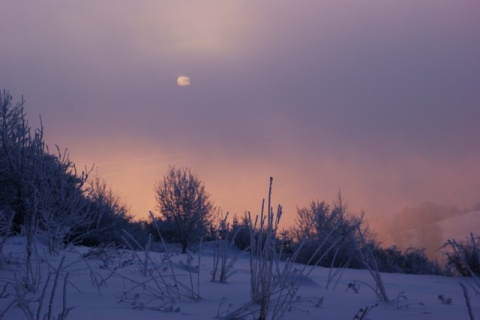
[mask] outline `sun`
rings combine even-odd
[[[177,85],[180,86],[189,86],[191,82],[190,79],[190,77],[182,75],[177,77]]]

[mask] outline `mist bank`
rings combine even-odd
[[[471,233],[480,234],[480,201],[469,208],[465,207],[461,208],[454,205],[440,205],[429,202],[425,202],[419,205],[405,208],[394,214],[389,220],[385,219],[373,219],[371,222],[372,229],[376,234],[384,247],[395,245],[401,250],[406,250],[410,248],[425,248],[428,256],[433,259],[441,259],[443,256],[440,249],[448,239],[465,240]]]

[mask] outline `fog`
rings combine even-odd
[[[95,174],[105,179],[137,218],[144,218],[155,206],[153,184],[165,174],[169,164],[189,167],[199,175],[218,206],[233,213],[257,212],[267,192],[269,176],[274,176],[274,201],[284,206],[286,225],[293,223],[296,209],[316,200],[332,201],[340,189],[354,213],[364,212],[373,225],[388,225],[393,219],[406,228],[411,224],[408,219],[424,215],[398,213],[428,202],[441,206],[470,207],[479,200],[480,126],[480,46],[478,14],[480,5],[477,1],[364,1],[360,2],[324,1],[227,2],[223,1],[101,1],[64,2],[48,1],[2,1],[0,5],[0,88],[8,90],[17,99],[24,95],[29,119],[36,125],[41,113],[48,144],[68,148],[72,159],[79,166],[96,164]],[[177,85],[180,75],[188,79],[188,85]],[[433,228],[425,221],[422,226]]]

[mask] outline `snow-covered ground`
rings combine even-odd
[[[144,266],[140,259],[144,259],[144,252],[133,253],[126,250],[111,250],[94,256],[90,248],[78,247],[66,249],[58,256],[49,256],[44,246],[37,244],[38,265],[41,281],[36,295],[28,294],[24,297],[32,300],[28,306],[36,317],[39,303],[33,300],[41,295],[49,270],[57,269],[63,257],[65,258],[53,298],[51,294],[55,276],[51,277],[43,299],[41,314],[47,314],[50,299],[56,302],[52,305],[52,314],[56,317],[62,311],[64,278],[68,272],[66,287],[66,308],[72,307],[66,319],[117,319],[210,319],[225,316],[228,310],[232,311],[247,304],[250,298],[250,278],[248,253],[240,257],[234,266],[235,273],[229,278],[227,283],[212,282],[213,256],[212,242],[203,246],[201,256],[193,255],[172,254],[169,259],[162,253],[150,253],[150,262],[146,267],[156,275],[157,283],[151,277],[143,274]],[[333,280],[326,290],[329,269],[317,267],[313,270],[300,289],[290,311],[285,313],[284,319],[353,319],[360,309],[377,305],[368,314],[366,319],[470,319],[460,283],[469,279],[427,275],[381,274],[390,299],[400,297],[394,304],[378,303],[375,293],[368,286],[375,285],[368,271],[346,269],[336,284]],[[20,279],[25,266],[23,238],[15,237],[8,240],[4,248],[6,262],[0,271],[0,292],[6,283],[10,283],[0,299],[0,313],[13,301],[15,278]],[[159,288],[165,288],[161,282],[170,282],[174,274],[179,286],[170,288],[173,298],[160,298]],[[17,305],[10,307],[3,319],[28,319],[21,307]],[[476,317],[480,317],[480,298],[469,289],[473,311]],[[192,288],[195,294],[199,288],[200,299],[196,300],[186,297]],[[354,283],[360,286],[357,294],[347,287]],[[439,299],[439,295],[452,300],[450,304],[443,303]],[[184,290],[181,298],[176,297],[178,290]],[[192,272],[188,272],[189,258]],[[18,291],[25,290],[17,286]],[[201,267],[197,273],[198,263]]]

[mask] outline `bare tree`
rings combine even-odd
[[[157,204],[161,217],[164,226],[168,228],[170,232],[171,240],[180,242],[182,247],[182,252],[185,253],[188,247],[192,242],[197,241],[206,234],[211,224],[211,214],[213,210],[213,204],[210,199],[210,195],[206,192],[203,182],[187,168],[176,169],[175,167],[170,167],[168,173],[164,176],[162,180],[157,182],[155,188]]]

